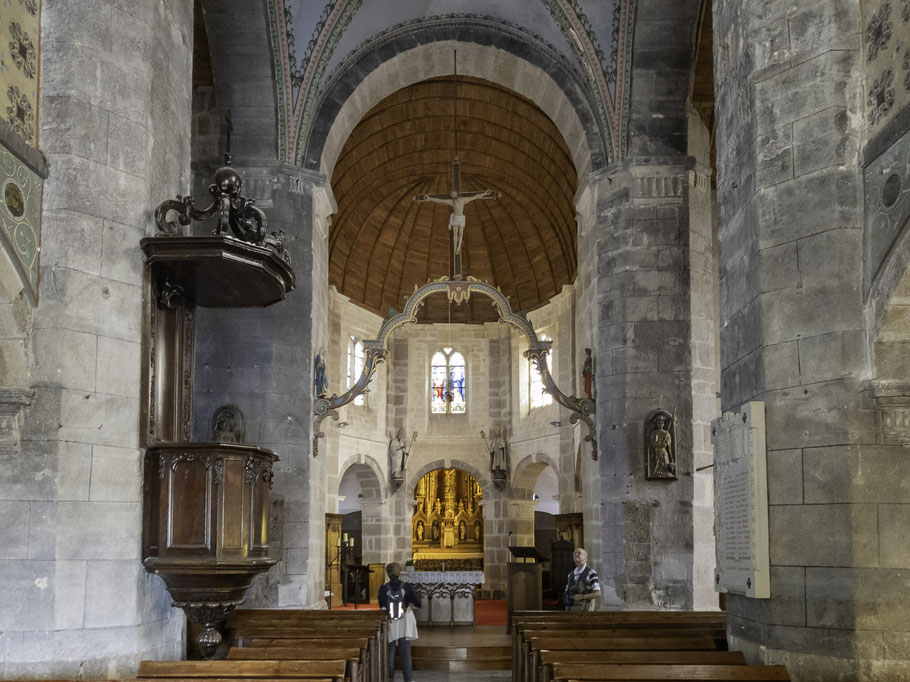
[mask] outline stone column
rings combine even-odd
[[[287,607],[323,607],[323,582],[325,490],[324,457],[312,456],[312,420],[314,339],[326,339],[326,225],[331,206],[322,176],[290,166],[249,167],[234,163],[244,180],[244,196],[254,198],[267,215],[269,231],[284,229],[298,285],[284,301],[264,309],[197,309],[195,412],[197,438],[208,440],[207,430],[214,410],[227,403],[236,405],[244,415],[247,441],[274,450],[282,459],[275,467],[273,495],[283,498],[284,525],[276,569],[278,586],[267,605]]]
[[[692,158],[631,159],[592,178],[598,201],[595,223],[585,239],[591,240],[597,274],[593,295],[598,310],[594,345],[602,525],[601,565],[596,566],[603,578],[603,602],[650,608],[691,608],[696,605],[692,577],[710,575],[704,552],[697,558],[693,548],[697,539],[711,537],[711,516],[692,510],[710,505],[710,490],[696,482],[695,468],[711,460],[703,445],[707,415],[694,411],[712,377],[701,368],[696,351],[712,339],[710,281],[710,223],[691,216],[693,195],[705,184],[704,174],[696,173]],[[676,448],[678,480],[647,480],[644,432],[647,415],[658,408],[676,416]],[[586,521],[586,539],[592,526]]]
[[[868,134],[862,74],[866,62],[859,2],[745,3],[722,1],[714,4],[718,138],[718,194],[720,214],[722,397],[725,410],[752,400],[764,401],[766,408],[771,577],[771,599],[757,600],[733,596],[727,599],[729,643],[755,661],[786,663],[794,679],[899,679],[910,674],[906,628],[908,556],[904,540],[906,523],[907,443],[890,442],[874,432],[877,389],[869,400],[864,379],[872,377],[869,316],[864,309],[861,145]],[[887,34],[906,35],[906,24],[892,12]],[[869,73],[866,88],[880,76]]]
[[[3,529],[0,544],[0,677],[126,677],[135,675],[139,659],[180,657],[183,649],[183,614],[173,609],[161,579],[147,574],[140,563],[141,475],[139,442],[140,352],[143,297],[140,238],[155,232],[150,215],[157,201],[189,187],[190,86],[193,25],[191,4],[177,0],[127,4],[103,1],[90,5],[48,2],[42,8],[42,46],[39,120],[41,145],[50,169],[44,192],[40,303],[30,314],[28,382],[35,396],[21,418],[21,447],[0,455]]]

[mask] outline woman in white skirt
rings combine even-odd
[[[388,644],[389,680],[393,680],[394,676],[396,647],[401,658],[405,682],[413,682],[413,677],[410,641],[418,638],[415,615],[410,607],[420,608],[422,605],[420,599],[410,584],[399,579],[402,569],[400,563],[394,562],[385,566],[389,581],[381,586],[378,595],[380,609],[387,611],[389,619],[389,640]]]

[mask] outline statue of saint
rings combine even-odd
[[[481,522],[479,520],[474,523],[473,527],[474,533],[474,541],[480,541],[482,532]]]
[[[394,436],[390,441],[389,445],[390,471],[394,473],[403,473],[405,469],[406,459],[408,455],[405,444],[402,440],[402,428],[399,428]]]
[[[593,362],[592,351],[590,348],[586,348],[582,369],[582,373],[584,384],[584,392],[585,396],[590,398],[593,397]]]
[[[440,538],[440,525],[438,520],[434,520],[432,524],[432,539],[437,542]]]
[[[459,540],[463,542],[466,538],[466,523],[462,520],[459,524]]]
[[[491,435],[491,471],[501,470],[504,471],[508,470],[507,459],[506,444],[500,424],[497,423]]]
[[[215,412],[213,419],[213,442],[224,443],[240,443],[243,439],[243,435],[242,416],[237,408],[230,406],[223,406]]]
[[[425,529],[423,521],[418,521],[416,529],[416,535],[419,542],[424,540]]]
[[[316,395],[319,399],[326,397],[328,393],[328,384],[326,372],[326,365],[324,359],[324,350],[320,349],[314,360],[314,386]]]
[[[675,460],[673,452],[673,444],[671,432],[666,428],[669,426],[666,414],[658,413],[653,420],[655,427],[648,437],[647,450],[649,476],[659,478],[676,478]]]

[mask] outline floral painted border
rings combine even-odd
[[[584,66],[592,92],[596,99],[596,108],[599,118],[598,123],[610,145],[607,162],[612,163],[626,157],[628,144],[629,99],[626,95],[630,87],[632,41],[637,0],[619,0],[614,9],[613,28],[609,55],[605,55],[594,31],[578,0],[541,0],[559,26],[576,55]]]
[[[910,0],[869,0],[863,3],[863,56],[866,86],[866,124],[875,132],[879,131],[910,103],[910,4]]]
[[[41,207],[43,188],[43,179],[0,144],[0,243],[9,256],[23,283],[27,298],[33,306],[37,305],[38,297]]]
[[[362,0],[330,0],[325,6],[304,54],[298,64],[292,26],[292,14],[284,0],[267,0],[271,43],[275,72],[280,75],[278,82],[278,135],[279,157],[287,163],[293,163],[300,158],[307,131],[312,121],[323,75],[337,45],[356,12],[362,4]]]
[[[279,158],[288,163],[302,163],[322,86],[326,67],[351,20],[362,4],[362,0],[328,0],[303,54],[298,63],[292,27],[292,15],[284,0],[267,0],[270,37],[275,72],[280,75],[278,82],[278,136]],[[628,145],[629,100],[627,93],[630,87],[632,39],[637,0],[619,0],[615,8],[609,53],[604,52],[590,23],[577,0],[541,0],[559,25],[584,69],[594,101],[597,123],[606,146],[606,163],[611,164],[626,156]]]

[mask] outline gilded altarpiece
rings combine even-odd
[[[420,479],[415,492],[415,508],[412,524],[412,539],[413,553],[417,570],[481,570],[483,565],[483,548],[484,528],[482,510],[482,490],[475,478],[466,472],[456,469],[438,469],[427,474]]]
[[[0,243],[10,259],[21,280],[27,297],[33,306],[37,304],[38,288],[38,262],[40,247],[40,218],[45,166],[37,151],[38,141],[37,114],[39,84],[40,24],[40,0],[6,0],[0,13],[0,83],[3,95],[0,130],[0,207]]]

